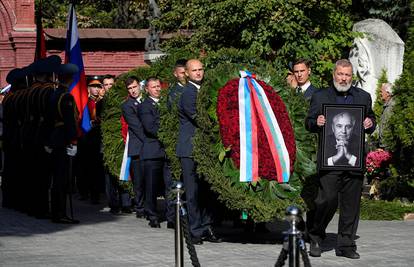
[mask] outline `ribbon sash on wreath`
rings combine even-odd
[[[130,170],[131,158],[128,154],[129,137],[129,133],[127,133],[124,151],[122,161],[119,178],[120,181],[124,181],[125,182],[130,180]]]
[[[255,79],[255,75],[247,71],[240,71],[239,90],[238,88],[239,111],[240,143],[240,182],[250,182],[259,180],[259,168],[260,160],[258,150],[258,142],[257,133],[259,125],[258,122],[259,119],[266,136],[266,140],[269,145],[273,161],[276,167],[277,179],[279,183],[285,183],[289,181],[290,171],[290,161],[287,149],[283,136],[276,118],[264,90]]]

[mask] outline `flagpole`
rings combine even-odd
[[[34,61],[46,57],[46,47],[44,33],[42,23],[42,1],[40,0],[40,1],[35,14],[36,16],[36,44]]]

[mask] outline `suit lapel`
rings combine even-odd
[[[157,103],[150,97],[148,97],[148,100],[150,105],[153,112],[154,113],[157,115],[159,114],[158,108],[157,107],[158,103]]]

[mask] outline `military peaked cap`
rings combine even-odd
[[[31,65],[34,73],[48,73],[57,72],[58,69],[62,61],[60,57],[56,55],[53,55],[46,58],[38,60]]]
[[[77,65],[70,63],[66,63],[68,64],[64,64],[60,65],[57,71],[57,74],[62,75],[71,75],[75,74],[79,72],[79,69]]]
[[[11,70],[6,77],[6,79],[7,83],[12,84],[19,79],[24,78],[26,76],[25,71],[19,68],[14,68],[16,69]]]

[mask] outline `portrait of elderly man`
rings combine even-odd
[[[354,131],[355,125],[355,116],[354,116],[348,112],[342,112],[333,116],[331,126],[329,129],[332,129],[332,134],[327,135],[325,145],[327,153],[327,160],[326,164],[329,166],[354,166],[356,165],[360,149],[360,143],[357,136]]]

